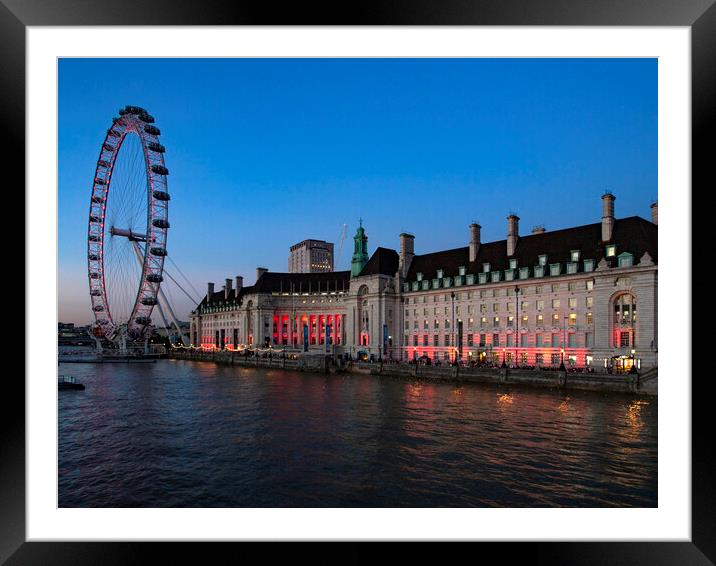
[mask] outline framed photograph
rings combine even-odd
[[[490,541],[501,557],[563,563],[711,564],[716,558],[713,482],[714,450],[708,432],[709,381],[691,379],[708,351],[692,347],[692,330],[692,261],[699,261],[692,238],[692,185],[705,184],[716,95],[716,10],[710,1],[641,3],[471,2],[361,5],[350,19],[321,11],[271,13],[254,5],[96,3],[0,0],[0,36],[7,160],[26,189],[25,381],[7,378],[7,397],[19,410],[5,413],[0,558],[8,564],[145,562],[148,541]],[[163,544],[163,557],[186,550]]]

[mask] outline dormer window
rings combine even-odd
[[[519,271],[519,278],[522,279],[527,279],[529,275],[529,268],[527,267],[521,267]]]
[[[422,281],[423,277],[423,276],[422,272],[418,272],[416,275],[417,279],[417,281]]]
[[[560,275],[561,265],[562,264],[556,263],[554,264],[550,264],[550,275],[552,276],[556,276]]]
[[[578,250],[571,250],[570,254],[571,256],[571,261],[574,262],[578,262],[580,258],[580,251]]]
[[[438,269],[437,272],[437,277],[438,279],[442,279],[444,275],[443,276],[443,271],[442,269]]]
[[[545,254],[543,254],[538,256],[538,264],[541,266],[546,266],[547,264],[547,255]]]
[[[464,276],[466,274],[466,270],[465,266],[460,266],[459,269],[459,274],[460,276]]]
[[[618,267],[631,267],[633,264],[633,255],[627,252],[623,252],[625,253],[620,254],[618,258]]]
[[[517,267],[517,259],[510,259],[509,261],[509,265],[510,269],[516,269]]]
[[[479,284],[485,284],[487,280],[487,273],[484,272],[479,274],[478,275]]]
[[[539,278],[543,277],[544,275],[544,266],[539,265],[541,266],[535,266],[534,271],[534,277]]]
[[[578,264],[575,262],[571,262],[567,264],[567,273],[569,274],[573,274],[577,273]]]
[[[590,272],[594,270],[594,260],[588,259],[590,260],[584,260],[584,271],[586,272]]]
[[[616,254],[616,246],[612,244],[613,245],[610,245],[606,246],[606,257],[614,257]]]
[[[483,273],[489,273],[490,271],[490,263],[483,263],[482,265],[483,269]]]

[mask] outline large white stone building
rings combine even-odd
[[[259,268],[255,285],[243,288],[241,277],[227,280],[223,290],[215,292],[211,283],[206,296],[190,315],[192,344],[205,348],[277,347],[348,353],[355,357],[361,351],[376,358],[450,360],[542,366],[574,365],[627,370],[636,362],[642,370],[657,364],[657,333],[658,239],[656,202],[651,207],[651,222],[640,217],[616,218],[614,212],[615,197],[609,192],[602,197],[602,222],[549,232],[541,228],[521,236],[518,216],[507,217],[507,239],[482,243],[479,224],[469,226],[468,246],[416,256],[413,234],[400,234],[400,251],[379,247],[368,257],[367,240],[362,224],[357,230],[351,271],[303,274],[275,273]]]

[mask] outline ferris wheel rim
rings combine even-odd
[[[167,185],[168,171],[164,162],[165,147],[159,142],[160,130],[154,124],[154,119],[145,109],[135,106],[127,106],[119,111],[120,116],[114,118],[101,146],[92,185],[88,229],[87,253],[90,296],[96,327],[101,335],[110,340],[141,338],[151,323],[151,313],[158,302],[161,283],[163,279],[164,259],[167,254],[166,245],[169,226],[168,217],[169,195]],[[145,230],[143,234],[111,227],[112,235],[121,235],[132,241],[137,253],[136,242],[144,238],[145,245],[138,289],[127,321],[118,321],[113,317],[107,289],[107,273],[105,265],[105,244],[107,205],[112,187],[112,174],[123,144],[129,134],[136,134],[140,141],[146,177],[146,189],[147,209]]]

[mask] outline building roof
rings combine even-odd
[[[211,303],[233,303],[237,301],[241,304],[245,295],[256,293],[269,293],[294,292],[307,293],[330,292],[348,290],[350,275],[350,271],[341,271],[314,273],[284,273],[265,271],[259,278],[254,285],[243,287],[239,290],[238,297],[235,289],[230,290],[227,299],[223,289],[214,292],[211,299]],[[207,297],[205,294],[198,306],[203,306],[207,304]]]
[[[381,247],[378,247],[360,272],[359,276],[382,274],[394,277],[399,268],[399,255],[395,250]]]
[[[469,262],[469,246],[414,256],[406,280],[417,280],[417,273],[422,273],[424,279],[431,279],[437,277],[437,270],[442,268],[444,276],[454,276],[458,274],[458,268],[464,266],[467,272],[475,274],[482,272],[482,263],[490,263],[490,271],[501,271],[509,268],[509,259],[517,259],[518,267],[532,267],[538,264],[538,255],[547,254],[547,264],[571,262],[571,250],[580,250],[579,272],[583,270],[582,259],[594,259],[596,265],[605,255],[607,244],[616,244],[616,256],[624,252],[632,253],[637,263],[646,250],[657,264],[658,240],[658,229],[656,225],[638,216],[615,220],[612,240],[608,242],[601,242],[601,222],[582,226],[521,236],[518,239],[514,256],[507,256],[507,240],[484,243],[480,245],[475,262]]]

